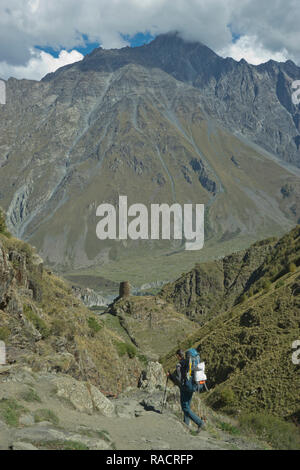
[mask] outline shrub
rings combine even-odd
[[[0,417],[4,420],[7,425],[17,427],[19,424],[19,419],[22,413],[23,413],[27,410],[14,399],[10,398],[8,399],[4,398],[0,400]]]
[[[219,428],[223,431],[233,435],[238,435],[240,434],[240,430],[235,426],[232,425],[232,424],[225,422],[220,422],[218,425]]]
[[[91,330],[95,333],[97,333],[102,329],[102,325],[100,325],[97,321],[95,317],[89,317],[88,320],[88,325]]]
[[[292,264],[291,262],[288,266],[288,272],[292,273],[296,271],[297,269],[296,264],[292,262]]]
[[[26,318],[33,323],[34,327],[40,332],[43,338],[47,338],[50,334],[50,332],[46,324],[43,319],[39,317],[36,313],[34,313],[31,306],[29,305],[24,305],[23,308],[24,313]]]
[[[218,410],[218,409],[231,407],[235,404],[236,398],[235,394],[232,388],[230,387],[224,387],[224,388],[216,390],[215,390],[209,398],[209,403],[214,409]]]
[[[284,286],[284,281],[282,280],[278,282],[277,282],[275,286],[276,290],[277,289],[281,287]]]
[[[35,422],[38,423],[44,421],[48,421],[55,425],[58,425],[59,423],[59,419],[54,412],[48,409],[40,409],[35,412],[34,417]]]
[[[65,320],[57,318],[58,319],[54,319],[51,326],[51,333],[55,336],[63,336],[64,333],[65,335],[67,328],[67,323]]]
[[[244,303],[247,299],[247,295],[245,294],[243,294],[239,299],[238,303]]]
[[[84,450],[89,450],[89,448],[83,443],[78,441],[64,440],[66,441],[54,440],[52,441],[40,441],[36,443],[33,443],[37,446],[35,447],[45,448],[48,450],[79,450],[77,451]]]
[[[263,283],[262,287],[264,287],[262,288],[268,291],[270,290],[272,284],[270,280],[265,280]]]
[[[240,416],[240,425],[243,430],[247,432],[253,433],[268,442],[271,446],[277,450],[300,450],[300,438],[299,429],[294,424],[287,422],[280,418],[264,413],[249,413]]]
[[[5,215],[4,211],[0,208],[0,233],[9,238],[11,237],[11,235],[8,231],[6,226]]]
[[[132,345],[128,343],[125,343],[119,342],[117,343],[116,344],[116,348],[119,356],[121,357],[127,354],[129,358],[132,358],[136,356],[136,348]]]
[[[141,354],[138,354],[138,358],[143,365],[146,366],[147,366],[148,362],[148,360],[146,356]]]
[[[36,391],[32,388],[29,388],[28,390],[24,392],[21,396],[22,399],[28,402],[36,402],[41,403],[41,400],[39,396]]]
[[[4,327],[0,327],[0,340],[6,342],[9,337],[11,333],[9,329],[5,326]]]

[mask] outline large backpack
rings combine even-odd
[[[186,381],[190,383],[191,381],[195,387],[195,390],[202,388],[201,385],[205,385],[207,378],[205,372],[205,363],[201,361],[200,356],[197,350],[191,347],[186,353],[186,368],[187,366],[186,375]]]

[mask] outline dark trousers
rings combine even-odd
[[[184,421],[188,426],[190,422],[190,418],[197,426],[201,426],[204,424],[203,420],[199,417],[192,411],[190,407],[192,398],[194,391],[191,385],[187,384],[189,385],[185,385],[181,386],[180,391],[180,395],[181,407],[184,414]]]

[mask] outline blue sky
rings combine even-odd
[[[130,36],[125,34],[121,34],[121,36],[124,40],[124,41],[128,42],[131,47],[136,47],[141,46],[150,42],[156,37],[148,33],[144,33],[140,32],[130,37]],[[100,44],[96,42],[90,42],[87,35],[83,34],[82,36],[85,42],[85,46],[83,48],[82,46],[76,47],[76,50],[82,54],[85,55],[91,52],[96,48],[100,46]],[[53,57],[58,58],[60,51],[64,48],[57,48],[55,49],[51,47],[44,47],[39,45],[35,45],[35,49],[41,50],[52,55]],[[67,52],[71,52],[72,48],[68,49],[66,48]]]

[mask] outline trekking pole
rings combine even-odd
[[[166,400],[167,389],[168,379],[169,381],[169,376],[167,376],[166,384],[164,392],[163,400],[162,404],[161,413],[162,414],[164,406],[165,406],[166,401],[165,398]]]

